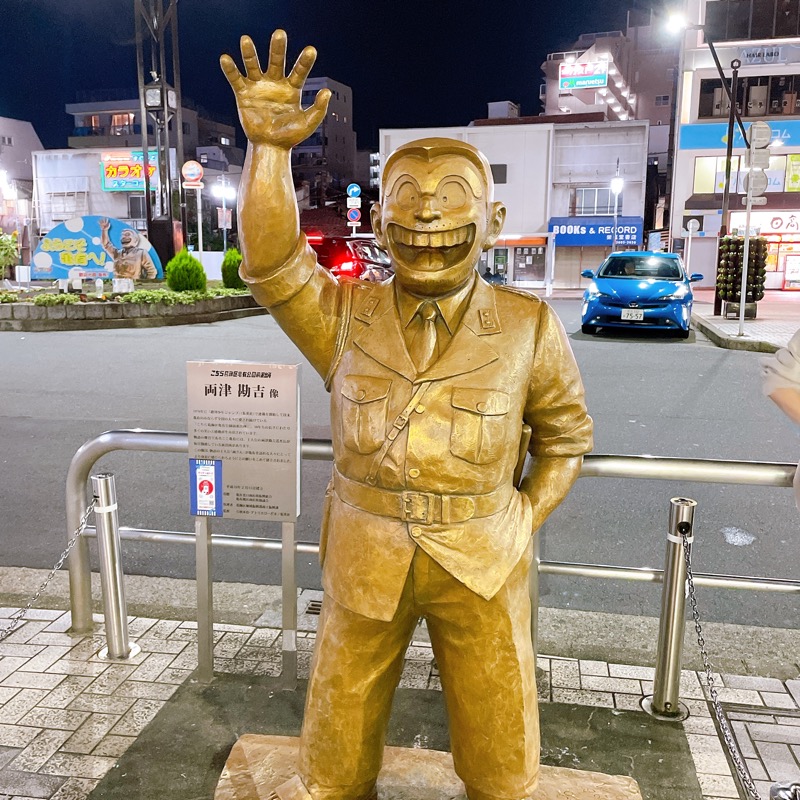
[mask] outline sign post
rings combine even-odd
[[[772,130],[768,123],[759,121],[752,124],[750,128],[750,138],[748,150],[748,159],[749,171],[745,178],[747,197],[742,199],[746,206],[745,229],[742,270],[739,305],[739,325],[738,336],[744,336],[744,327],[747,281],[749,273],[749,256],[751,232],[750,228],[751,214],[754,197],[759,197],[767,190],[768,182],[765,170],[769,167],[770,151],[769,146],[772,136]]]
[[[301,432],[299,406],[299,366],[241,362],[196,361],[187,363],[190,511],[196,518],[196,543],[198,594],[198,679],[209,682],[213,677],[213,610],[211,557],[211,517],[256,520],[273,520],[282,522],[283,646],[283,677],[289,689],[296,683],[297,652],[296,637],[297,622],[294,533],[296,520],[300,512],[300,464]]]
[[[347,197],[347,210],[348,227],[352,228],[352,233],[355,234],[357,228],[360,227],[361,211],[361,188],[359,184],[355,183],[350,183],[347,187],[346,191]]]
[[[184,163],[181,169],[182,176],[184,180],[183,185],[184,190],[195,189],[196,193],[198,236],[198,251],[197,256],[202,265],[203,240],[202,219],[202,190],[204,186],[202,179],[204,175],[204,170],[202,165],[198,161],[190,160]]]

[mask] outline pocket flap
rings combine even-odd
[[[509,395],[504,392],[495,390],[464,388],[453,388],[452,407],[484,415],[498,415],[507,414],[509,407]]]
[[[386,398],[392,383],[391,379],[385,379],[368,376],[351,375],[344,378],[341,391],[343,396],[356,403],[366,403]]]

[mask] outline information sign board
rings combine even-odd
[[[299,365],[262,364],[238,361],[187,361],[188,414],[191,515],[242,519],[293,522],[300,513],[300,470]]]
[[[559,67],[559,91],[569,91],[579,89],[605,87],[608,82],[608,61],[604,60],[593,61],[593,62],[572,63],[560,62]]]
[[[361,218],[361,211],[356,208],[352,208],[347,211],[347,218],[350,223],[359,222]]]

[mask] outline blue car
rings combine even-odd
[[[697,273],[687,276],[680,256],[671,252],[612,252],[597,270],[584,270],[580,275],[593,280],[584,293],[581,322],[583,333],[592,334],[599,328],[621,327],[673,331],[682,338],[688,338],[693,298],[690,283],[702,280],[703,276]]]

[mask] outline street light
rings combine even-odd
[[[610,185],[610,189],[614,196],[614,213],[613,236],[613,245],[612,250],[616,251],[617,239],[618,200],[618,198],[624,187],[624,180],[619,174],[619,159],[617,159],[616,174],[611,180]]]
[[[212,189],[212,194],[217,197],[222,199],[223,253],[227,251],[227,200],[232,200],[236,198],[237,194],[236,189],[229,182],[226,175],[224,173],[217,177],[216,182]]]

